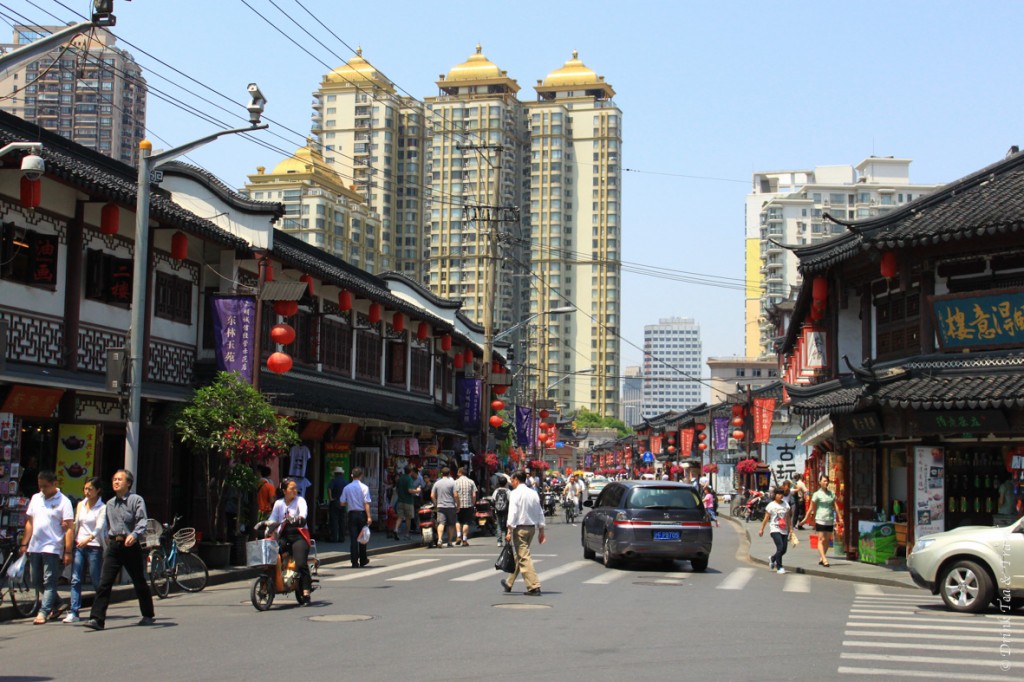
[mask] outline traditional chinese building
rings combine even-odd
[[[795,249],[803,280],[780,350],[790,407],[806,421],[801,442],[814,447],[810,470],[832,475],[839,504],[837,549],[851,557],[865,551],[858,537],[878,522],[891,522],[902,552],[919,535],[969,525],[990,525],[1019,517],[1022,471],[1010,467],[1024,437],[1024,203],[1024,155],[1013,150],[1005,159],[878,218],[853,222],[832,218],[846,233],[822,243]]]

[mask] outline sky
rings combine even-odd
[[[910,158],[912,183],[947,183],[1000,159],[1011,145],[1024,143],[1021,127],[1024,91],[1020,84],[1019,26],[1024,25],[1024,3],[923,1],[801,2],[731,2],[564,0],[501,2],[345,2],[338,0],[115,0],[115,34],[143,67],[150,86],[214,117],[204,121],[150,94],[146,124],[155,149],[177,146],[221,127],[244,125],[247,83],[256,81],[268,100],[265,115],[272,127],[258,136],[288,153],[303,145],[310,126],[312,95],[325,73],[351,58],[355,48],[406,93],[421,99],[435,94],[438,75],[465,61],[480,43],[486,56],[519,82],[521,100],[534,99],[533,85],[578,52],[581,60],[613,85],[623,117],[623,247],[623,263],[704,274],[713,284],[700,285],[624,272],[622,299],[622,367],[642,363],[643,326],[671,316],[693,317],[701,324],[704,357],[744,354],[743,271],[744,200],[755,171],[855,165],[870,155]],[[231,135],[188,155],[230,185],[240,188],[259,165],[273,168],[284,155]],[[9,27],[12,13],[42,24],[70,21],[91,10],[92,0],[0,0],[0,15]],[[276,26],[315,56],[306,53],[272,26]]]

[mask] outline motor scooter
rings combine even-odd
[[[432,504],[428,503],[421,506],[417,512],[419,526],[422,536],[422,542],[423,546],[429,548],[437,545],[436,530],[436,513]]]
[[[263,539],[247,543],[247,564],[261,567],[265,570],[252,582],[250,594],[252,604],[258,611],[265,611],[270,608],[276,595],[293,592],[299,605],[303,605],[304,599],[299,590],[299,574],[295,560],[287,550],[282,549],[275,539]],[[319,562],[313,545],[310,549],[308,564],[312,579],[311,592],[317,590],[319,586],[318,572]],[[272,533],[281,524],[260,522],[253,529],[258,530],[269,529]]]
[[[559,494],[554,491],[548,490],[543,493],[542,503],[543,501],[543,510],[544,516],[554,516],[557,510]]]
[[[481,532],[492,536],[496,534],[496,521],[491,498],[486,497],[476,501],[474,515],[477,527]]]

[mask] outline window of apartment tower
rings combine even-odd
[[[888,291],[888,283],[881,281],[875,283],[873,291],[875,312],[876,342],[876,356],[878,360],[892,359],[914,355],[920,351],[920,293],[919,280],[915,280],[906,292]]]

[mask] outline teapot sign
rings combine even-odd
[[[73,497],[80,498],[84,496],[84,481],[94,474],[94,460],[96,440],[96,425],[62,424],[59,427],[56,464],[57,484],[63,493]]]

